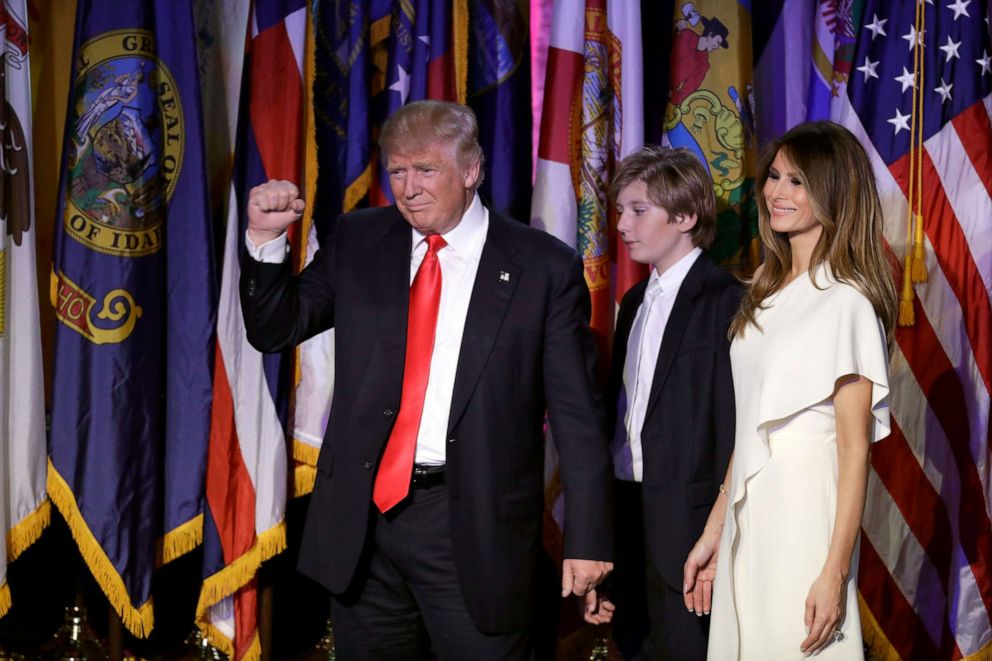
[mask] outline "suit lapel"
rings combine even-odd
[[[469,401],[488,359],[520,278],[521,269],[512,259],[517,250],[506,224],[514,221],[504,219],[490,210],[489,215],[489,226],[471,296],[463,333],[455,379],[448,428],[449,433],[458,423]]]
[[[410,286],[410,258],[412,247],[412,232],[410,227],[393,206],[390,210],[397,219],[386,232],[380,245],[376,247],[374,262],[376,267],[369,271],[372,279],[370,290],[374,292],[381,304],[377,316],[378,327],[387,331],[376,333],[386,365],[396,365],[401,375],[405,361],[406,335]],[[402,332],[395,331],[402,328]]]
[[[691,315],[694,300],[700,292],[706,273],[710,267],[709,258],[704,254],[700,254],[684,279],[678,293],[672,310],[666,325],[658,357],[647,408],[645,414],[645,420],[651,415],[679,348]]]

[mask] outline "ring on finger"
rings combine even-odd
[[[840,629],[834,629],[831,633],[834,641],[838,642],[844,639],[845,635]]]

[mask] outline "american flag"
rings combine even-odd
[[[992,651],[992,531],[990,524],[990,392],[992,388],[992,62],[988,0],[922,0],[918,2],[867,0],[855,25],[857,44],[847,88],[838,88],[831,115],[859,135],[873,160],[886,217],[885,239],[894,256],[903,259],[913,239],[908,202],[911,160],[915,163],[912,181],[921,175],[920,206],[928,280],[905,290],[907,305],[913,305],[915,325],[898,328],[891,363],[893,434],[874,448],[860,554],[860,588],[863,626],[873,657],[913,659],[989,658]],[[916,149],[910,148],[915,126],[921,133]]]
[[[207,465],[203,552],[204,579],[197,608],[197,624],[208,640],[235,661],[258,659],[262,653],[257,620],[257,571],[263,562],[286,548],[285,509],[287,490],[287,448],[281,409],[280,354],[261,354],[248,344],[238,296],[239,256],[243,250],[248,190],[270,178],[300,182],[303,153],[303,59],[307,25],[310,20],[304,0],[255,0],[247,17],[249,34],[243,65],[241,104],[229,105],[240,113],[225,239],[218,321],[212,421]]]

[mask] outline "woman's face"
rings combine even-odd
[[[780,149],[772,162],[763,190],[766,205],[769,213],[771,230],[788,234],[791,239],[808,235],[814,241],[822,231],[822,227],[816,219],[798,169]]]

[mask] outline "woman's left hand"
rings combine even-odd
[[[816,652],[833,640],[835,631],[843,616],[844,578],[839,572],[830,572],[825,569],[811,586],[805,604],[805,615],[804,620],[808,633],[799,650],[808,656]]]

